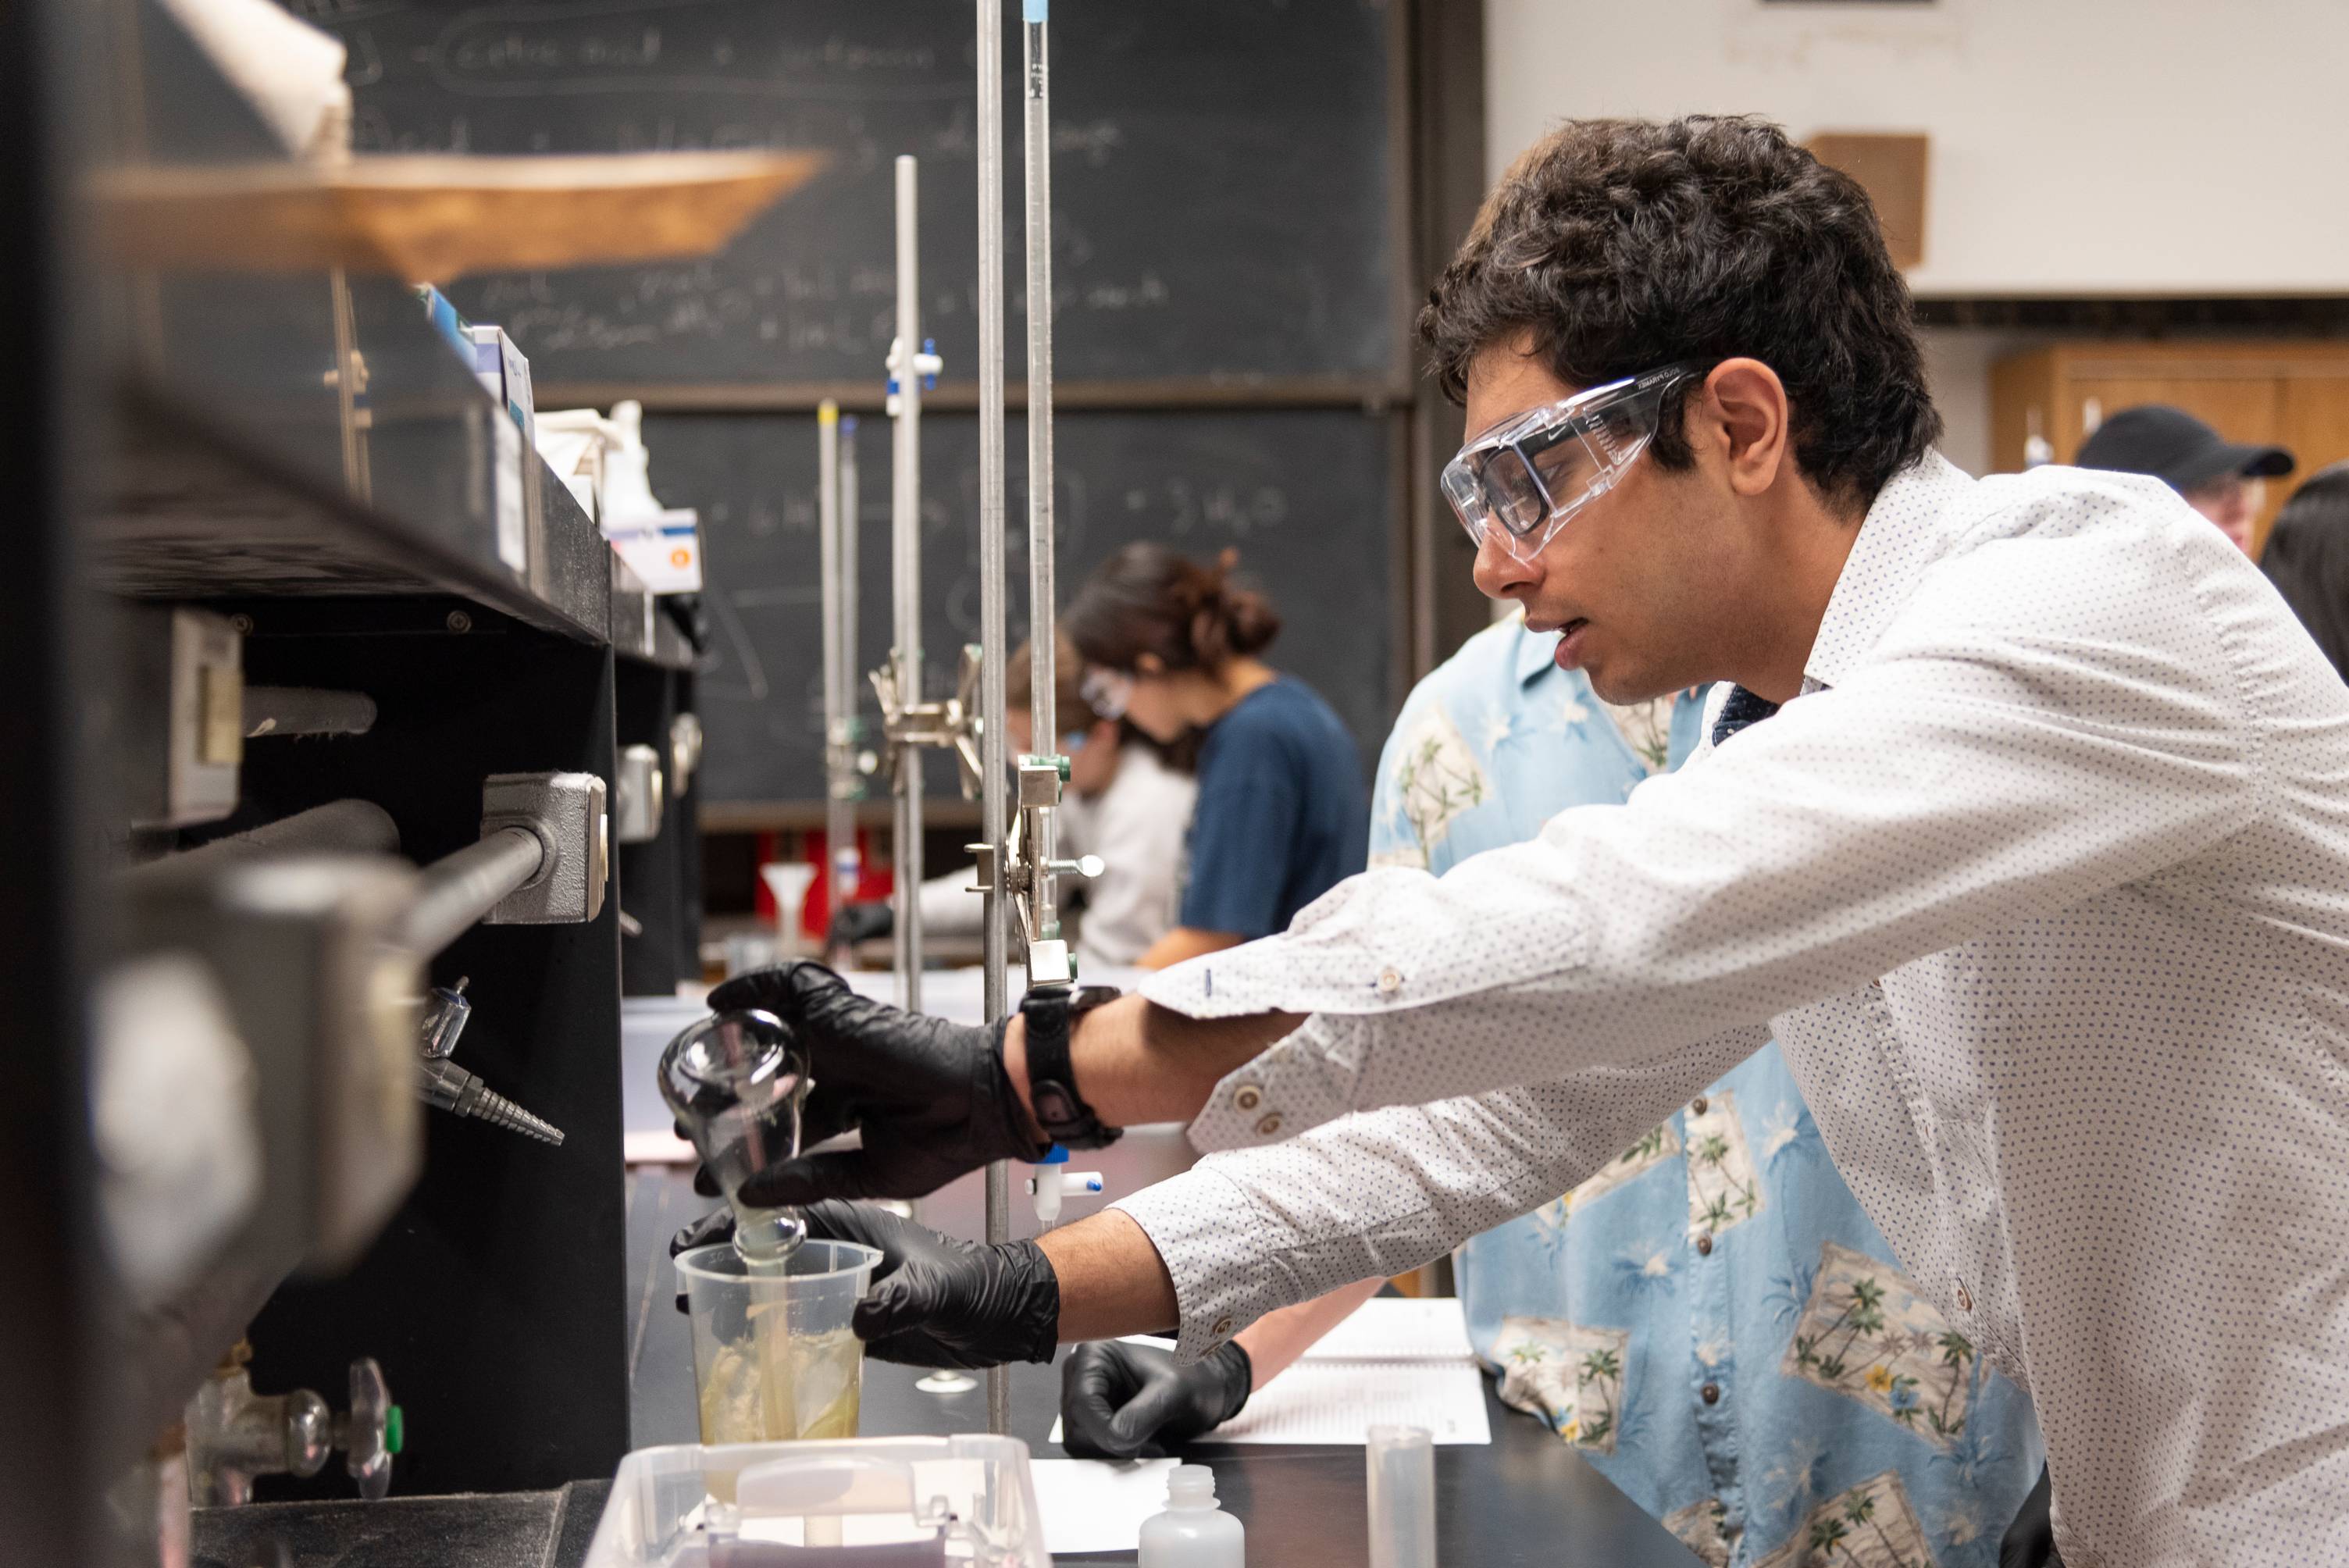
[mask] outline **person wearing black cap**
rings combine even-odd
[[[2229,442],[2207,424],[2177,407],[2162,405],[2143,405],[2121,410],[2105,420],[2082,445],[2074,462],[2076,467],[2149,475],[2162,480],[2223,531],[2247,555],[2255,555],[2251,530],[2262,500],[2263,480],[2290,474],[2296,463],[2292,454],[2282,447]]]

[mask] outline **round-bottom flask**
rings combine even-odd
[[[681,1031],[666,1048],[658,1067],[661,1093],[735,1215],[735,1247],[748,1263],[781,1264],[805,1238],[805,1221],[796,1209],[747,1204],[740,1190],[753,1175],[800,1153],[802,1103],[811,1086],[805,1057],[788,1026],[766,1011],[745,1009],[714,1015]]]

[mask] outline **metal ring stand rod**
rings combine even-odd
[[[908,709],[920,702],[922,649],[920,614],[920,424],[922,384],[917,232],[917,172],[913,156],[895,159],[896,337],[893,349],[894,480],[892,496],[893,651],[896,701]],[[894,851],[895,868],[895,956],[901,1006],[919,1012],[923,956],[919,887],[924,879],[922,769],[919,752],[909,748],[898,753],[895,773]]]
[[[1001,0],[978,0],[976,53],[978,111],[978,310],[980,393],[980,529],[982,836],[988,851],[978,857],[982,896],[984,1017],[990,1025],[1008,1016],[1003,860],[1006,829],[1004,722],[1007,639],[1004,302],[1001,160]],[[985,1238],[991,1244],[1009,1240],[1009,1167],[998,1161],[984,1174]],[[1009,1369],[996,1367],[986,1374],[988,1428],[993,1434],[1009,1434]]]

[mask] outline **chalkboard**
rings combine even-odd
[[[893,157],[919,156],[925,332],[939,344],[948,381],[977,380],[974,15],[970,0],[619,0],[464,7],[387,0],[286,0],[347,44],[360,150],[596,152],[764,146],[831,151],[828,173],[755,222],[722,254],[695,263],[459,280],[448,292],[464,313],[505,326],[532,360],[535,385],[732,386],[878,380],[894,323]],[[1392,379],[1401,357],[1390,138],[1391,0],[1061,0],[1051,11],[1056,363],[1060,378]],[[1024,361],[1019,5],[1005,5],[1007,317],[1014,382]]]
[[[1243,573],[1270,593],[1286,624],[1268,659],[1309,683],[1333,705],[1362,746],[1367,778],[1401,694],[1391,692],[1393,520],[1388,423],[1356,412],[1066,412],[1055,419],[1057,562],[1066,603],[1086,573],[1126,542],[1154,538],[1203,560],[1237,545]],[[698,507],[704,527],[713,636],[697,686],[707,735],[703,804],[819,800],[823,793],[816,421],[798,415],[648,416],[646,428],[654,488],[667,504]],[[960,645],[978,637],[978,428],[975,415],[924,418],[925,691],[950,692]],[[889,428],[874,419],[858,432],[862,667],[878,665],[889,647]],[[1009,441],[1010,621],[1014,641],[1024,634],[1026,597],[1024,431],[1014,418]],[[954,789],[943,756],[929,779],[933,794]]]

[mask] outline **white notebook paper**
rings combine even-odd
[[[1414,1425],[1429,1429],[1436,1444],[1486,1444],[1492,1440],[1483,1387],[1458,1299],[1377,1298],[1366,1303],[1268,1386],[1253,1394],[1241,1413],[1211,1433],[1208,1441],[1264,1444],[1366,1445],[1369,1427],[1381,1424]],[[1050,1440],[1061,1441],[1061,1429],[1056,1421]],[[1165,1340],[1141,1339],[1163,1346]]]
[[[1372,1424],[1423,1426],[1437,1444],[1484,1444],[1492,1441],[1482,1382],[1467,1335],[1462,1305],[1456,1298],[1374,1298],[1364,1305],[1248,1401],[1240,1414],[1214,1432],[1212,1440],[1245,1443],[1364,1445]]]

